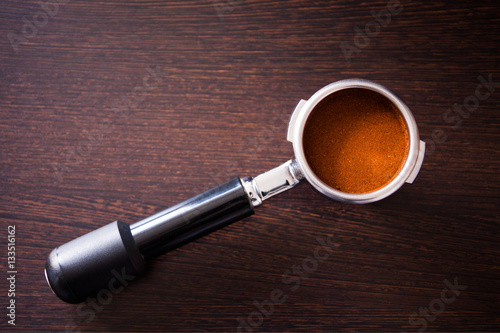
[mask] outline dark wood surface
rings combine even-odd
[[[73,1],[46,8],[50,15],[43,13],[38,1],[2,1],[0,8],[0,143],[1,299],[2,331],[238,331],[240,318],[254,331],[468,332],[500,330],[499,200],[500,6],[499,1],[403,1],[381,25],[370,24],[373,12],[385,11],[392,1],[88,1]],[[417,180],[383,201],[366,205],[345,204],[328,199],[305,183],[264,203],[256,214],[154,260],[145,274],[106,304],[76,306],[63,303],[50,292],[43,275],[45,261],[52,248],[117,219],[132,223],[236,176],[255,176],[293,157],[292,147],[285,139],[288,119],[296,104],[330,82],[358,76],[378,82],[395,91],[412,109],[428,152]],[[16,225],[16,327],[7,324],[7,226]],[[320,238],[330,237],[336,245],[327,260],[310,262]],[[285,300],[260,314],[255,303],[268,305],[274,291],[280,289]],[[481,86],[479,106],[473,106],[479,76],[497,83],[489,87]],[[312,271],[302,277],[289,271],[305,263]],[[465,290],[442,293],[449,283]],[[355,37],[368,24],[371,37]],[[34,18],[39,20],[36,30],[29,26]],[[350,44],[352,55],[341,51]]]

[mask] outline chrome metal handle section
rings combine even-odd
[[[254,207],[261,205],[263,201],[273,196],[293,187],[303,179],[303,175],[297,162],[295,159],[292,159],[275,168],[253,178],[251,177],[242,178],[244,188],[248,195]]]

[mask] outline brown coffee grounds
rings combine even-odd
[[[325,183],[331,187],[346,193],[357,194],[368,193],[381,188],[394,179],[401,169],[407,157],[409,144],[408,133],[402,115],[389,99],[371,90],[360,88],[350,88],[333,93],[326,97],[314,108],[305,125],[303,136],[303,146],[307,162],[315,174]]]

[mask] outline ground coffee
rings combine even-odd
[[[361,88],[347,88],[333,93],[325,98],[314,108],[305,125],[303,136],[304,150],[307,162],[315,174],[325,183],[331,187],[346,193],[357,194],[368,193],[379,189],[387,184],[397,176],[407,157],[409,146],[408,132],[402,115],[390,100],[376,92]]]

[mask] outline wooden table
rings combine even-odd
[[[149,1],[23,1],[5,0],[0,7],[0,212],[2,248],[1,310],[3,331],[234,331],[369,332],[498,331],[500,327],[499,205],[500,9],[499,1],[458,1],[452,2],[398,1]],[[251,216],[152,261],[146,274],[112,297],[76,305],[65,304],[52,294],[42,274],[50,250],[76,237],[118,219],[130,224],[236,176],[255,176],[293,157],[292,145],[285,140],[289,116],[300,99],[305,99],[330,82],[355,77],[371,79],[395,91],[411,107],[428,150],[418,179],[385,200],[365,205],[342,204],[321,195],[307,182],[266,202]],[[8,280],[8,228],[15,225],[15,279]],[[319,240],[332,243],[326,259],[313,259]],[[10,300],[15,300],[15,327],[7,324]],[[15,297],[7,296],[14,281]]]

